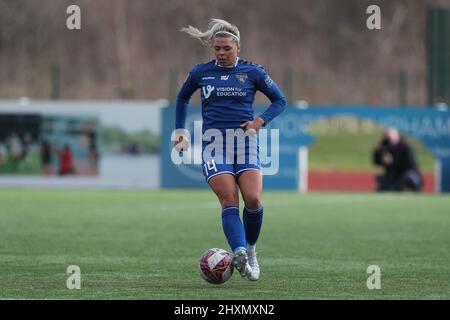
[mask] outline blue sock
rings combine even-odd
[[[254,245],[257,241],[259,236],[263,220],[263,208],[262,206],[258,209],[254,210],[250,210],[244,207],[243,214],[243,219],[245,232],[247,241],[250,245]]]
[[[240,218],[239,213],[239,207],[227,207],[222,210],[222,224],[224,233],[231,248],[234,254],[238,250],[242,249],[246,250],[246,242],[245,231]]]

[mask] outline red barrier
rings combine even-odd
[[[333,171],[329,172],[317,171],[308,171],[308,190],[313,191],[373,191],[376,189],[374,173],[370,172]],[[435,179],[434,174],[426,173],[424,176],[425,183],[422,192],[431,193],[435,193]]]

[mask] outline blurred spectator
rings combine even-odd
[[[11,132],[10,137],[9,135],[8,141],[10,152],[12,159],[16,161],[20,160],[22,156],[22,144],[19,137],[16,132]]]
[[[8,160],[8,151],[6,147],[1,143],[0,144],[0,166],[3,165],[5,165]]]
[[[140,153],[139,147],[137,143],[132,142],[127,145],[127,153],[133,155],[139,155]]]
[[[380,175],[376,177],[377,187],[377,191],[401,191],[408,190],[419,191],[423,185],[423,181],[417,165],[414,152],[407,142],[402,139],[398,131],[392,128],[388,128],[384,133],[380,141],[373,152],[373,163],[384,168],[384,175]]]
[[[63,149],[63,150],[59,152],[59,165],[60,163],[59,174],[62,175],[73,174],[75,173],[73,161],[73,155],[70,146],[66,144]]]
[[[51,144],[46,140],[44,140],[41,145],[41,150],[40,154],[41,160],[41,170],[42,174],[47,175],[52,174],[52,168],[51,164],[52,160],[52,151]]]
[[[96,128],[94,124],[88,121],[85,125],[84,130],[88,140],[89,159],[95,166],[97,163],[98,158],[97,145],[97,138]]]
[[[7,144],[9,148],[9,151],[13,166],[16,170],[18,165],[22,158],[22,145],[21,141],[19,137],[16,132],[11,132],[11,133],[7,141]]]
[[[32,160],[33,142],[31,134],[28,132],[26,132],[23,137],[22,160],[23,159],[24,166],[29,169],[32,165]]]

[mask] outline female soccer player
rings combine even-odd
[[[238,57],[240,49],[240,33],[237,27],[224,20],[212,19],[205,33],[191,26],[180,30],[199,40],[206,46],[212,49],[216,59],[209,62],[198,64],[190,72],[178,94],[176,104],[176,135],[175,148],[179,151],[188,150],[190,142],[184,130],[187,108],[190,98],[197,89],[201,89],[201,95],[203,126],[203,173],[207,182],[219,199],[222,209],[222,224],[225,235],[234,255],[233,261],[236,268],[245,279],[255,281],[259,279],[260,270],[256,255],[256,243],[261,229],[263,217],[263,208],[261,200],[262,184],[262,177],[256,133],[286,108],[286,101],[277,86],[261,66],[243,60]],[[252,106],[257,89],[271,100],[271,106],[254,120]],[[239,207],[238,186],[242,195],[245,206],[243,210],[243,224],[240,218]],[[239,141],[239,132],[245,132],[246,139]],[[208,153],[212,144],[215,151]],[[216,136],[219,131],[222,137]],[[236,137],[238,141],[235,145]]]

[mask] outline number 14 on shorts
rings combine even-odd
[[[213,170],[216,172],[218,171],[216,165],[214,158],[213,160],[209,161],[207,161],[204,165],[206,176],[209,176],[210,171]]]

